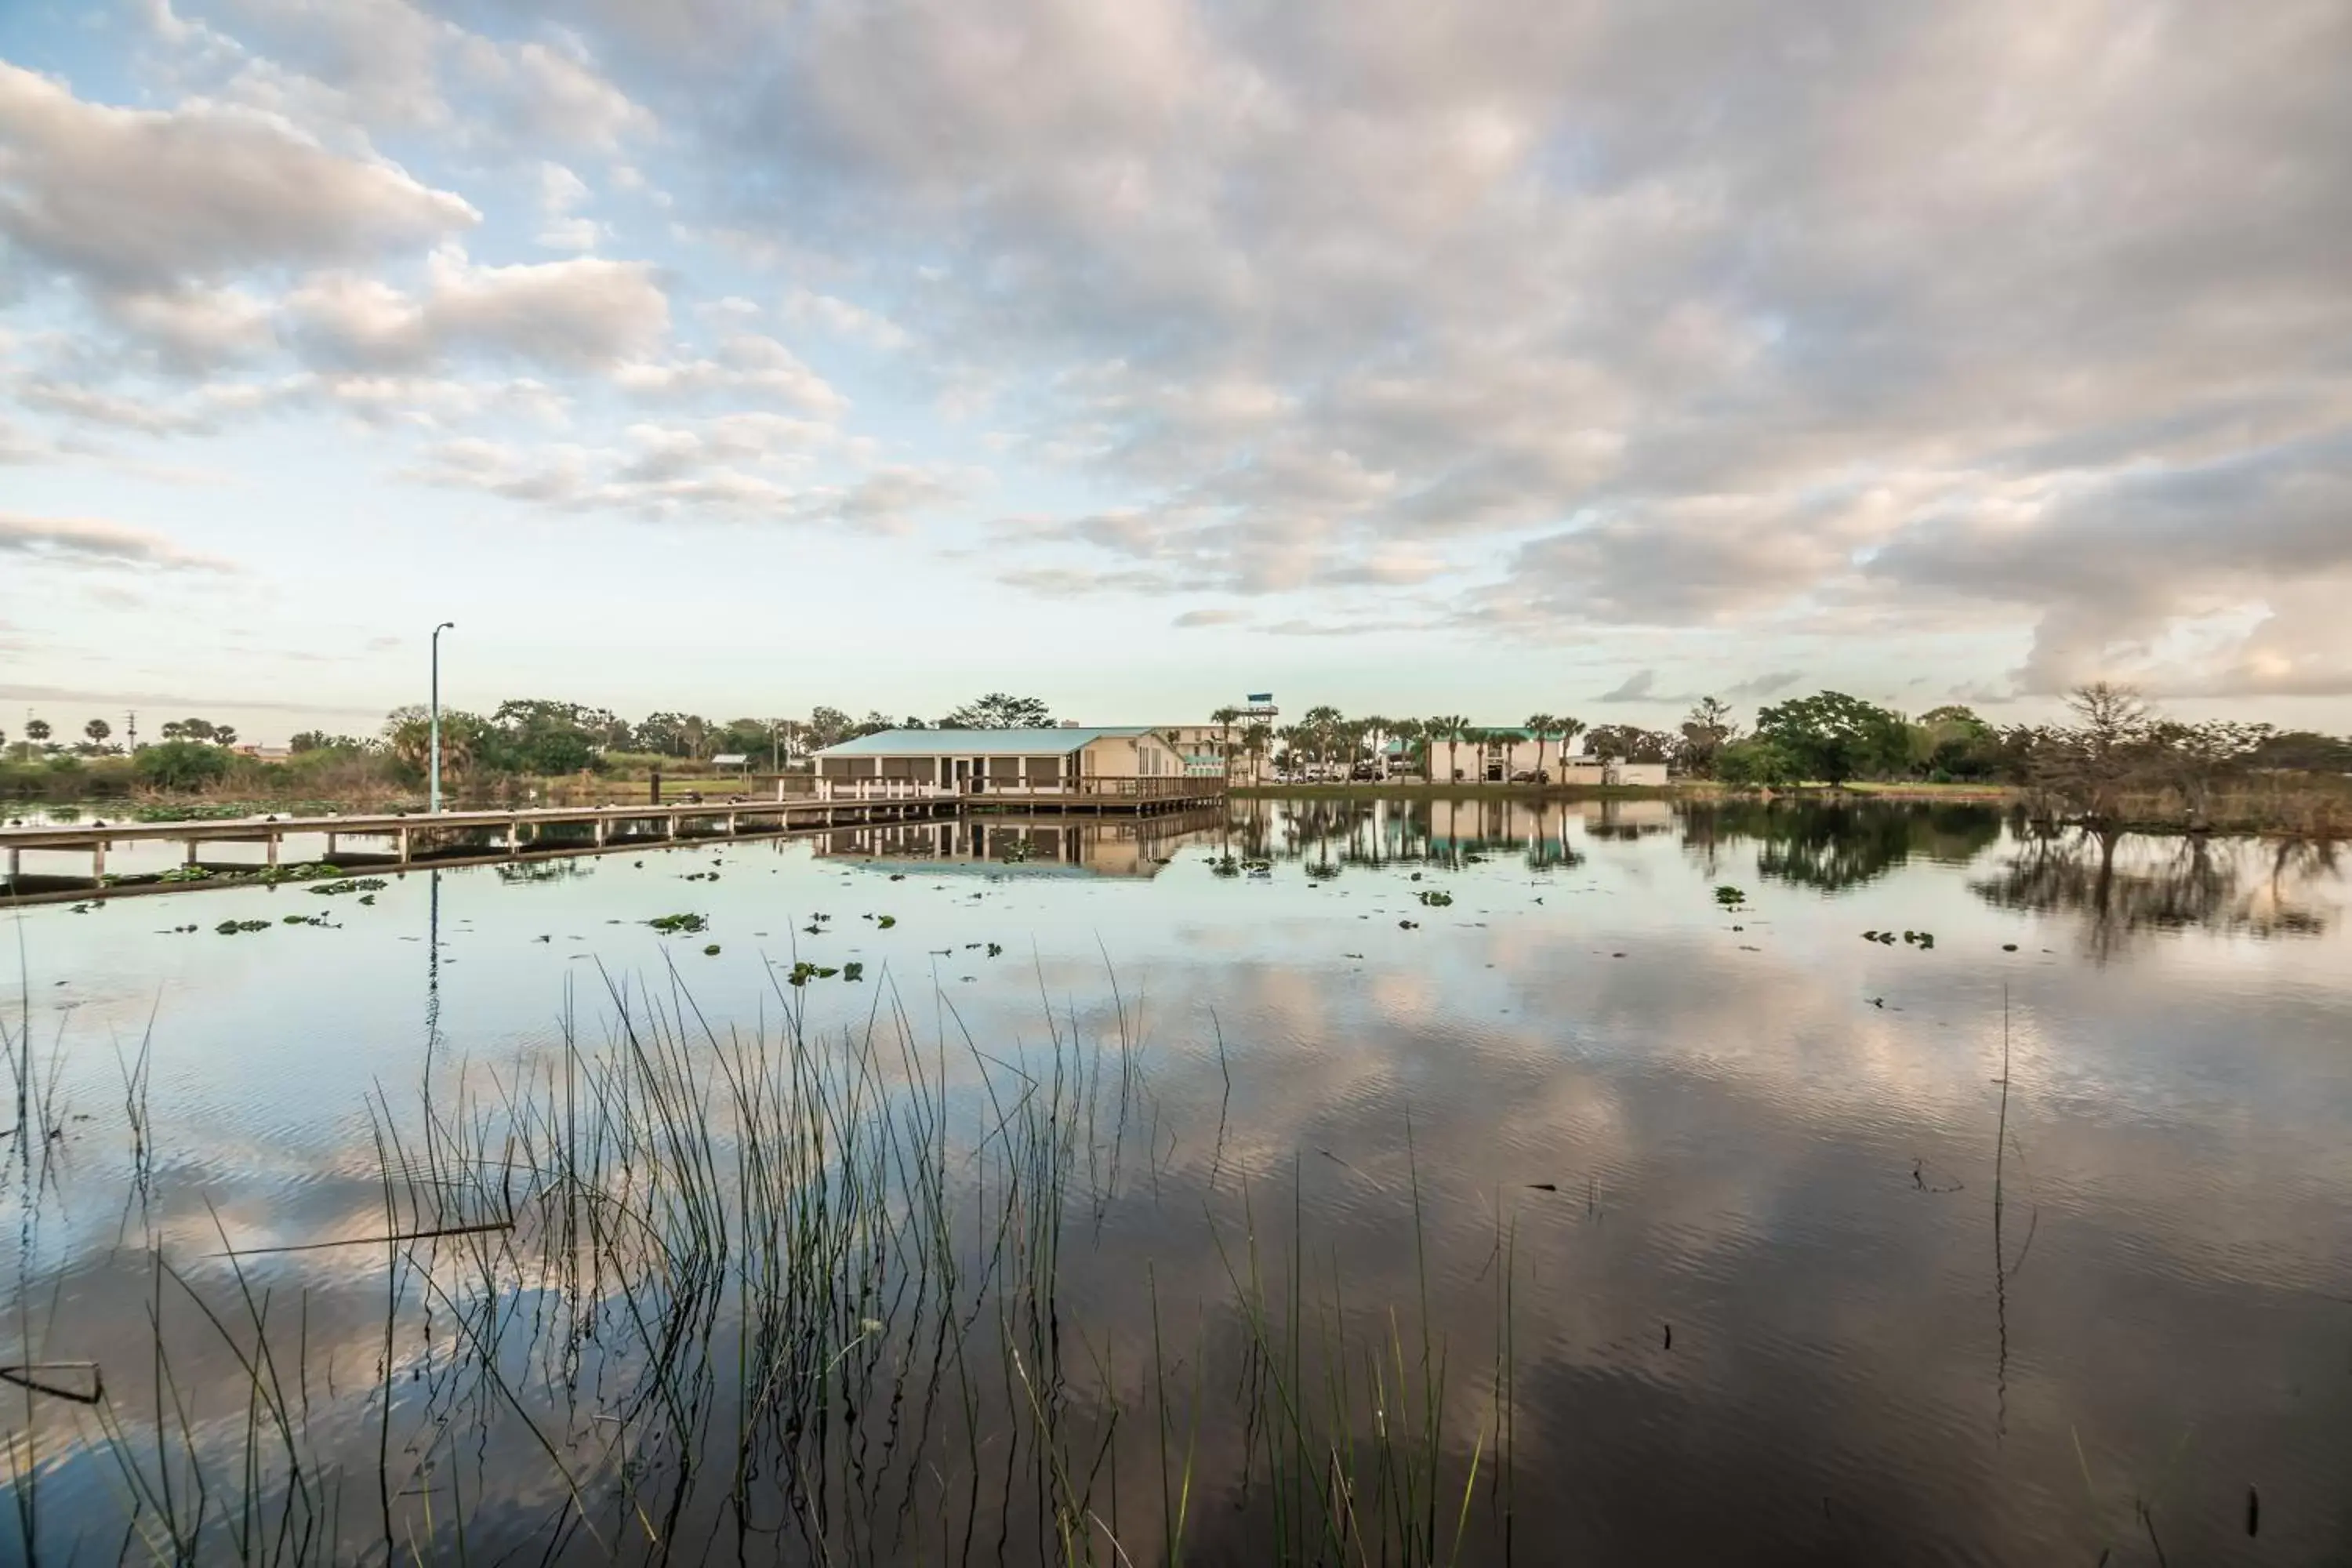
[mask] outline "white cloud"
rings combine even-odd
[[[43,518],[0,511],[0,553],[67,565],[122,565],[166,570],[228,571],[230,563],[215,556],[189,551],[160,533],[100,520]]]
[[[114,108],[79,100],[60,83],[0,61],[0,236],[107,297],[170,296],[187,284],[245,270],[346,261],[429,242],[479,222],[480,214],[461,197],[425,186],[393,163],[338,156],[279,117],[198,103],[166,111]]]
[[[724,338],[714,355],[688,361],[639,361],[617,366],[613,377],[622,388],[645,399],[682,400],[712,395],[757,395],[826,417],[835,416],[848,407],[847,399],[777,341],[760,333],[739,333]]]
[[[304,352],[319,362],[367,371],[409,371],[463,356],[510,359],[574,371],[599,370],[634,362],[658,345],[669,327],[668,301],[646,264],[586,258],[536,265],[476,266],[453,250],[435,254],[425,289],[413,295],[374,279],[349,273],[318,275],[305,280],[287,302]]]
[[[855,339],[884,349],[898,349],[912,342],[909,332],[887,317],[834,296],[795,288],[786,295],[780,310],[787,321],[816,326],[840,336]]]

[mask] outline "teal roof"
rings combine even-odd
[[[891,730],[853,739],[815,752],[818,757],[1042,755],[1069,752],[1102,738],[1137,738],[1156,733],[1149,726],[1119,727],[983,730],[957,729]]]

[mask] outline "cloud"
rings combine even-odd
[[[1722,695],[1727,698],[1759,700],[1777,695],[1794,687],[1802,679],[1804,672],[1798,668],[1763,672],[1724,689]]]
[[[429,188],[390,162],[337,155],[280,117],[219,105],[190,104],[170,110],[132,110],[89,103],[52,79],[0,61],[0,235],[40,262],[75,277],[103,298],[164,311],[192,308],[174,298],[192,283],[248,269],[336,263],[426,243],[478,224],[481,214],[458,195]]]
[[[1655,670],[1644,668],[1634,671],[1615,688],[1600,695],[1595,700],[1601,702],[1644,702],[1665,700],[1652,696],[1655,681]]]
[[[909,332],[887,317],[834,296],[795,287],[784,299],[780,310],[786,321],[816,326],[838,335],[861,341],[880,348],[896,349],[906,346],[911,340]]]
[[[600,449],[562,443],[530,449],[470,437],[438,444],[404,476],[418,483],[473,490],[564,512],[616,511],[651,521],[696,518],[734,522],[762,521],[799,526],[826,524],[883,533],[902,531],[916,517],[950,505],[985,485],[988,476],[977,470],[914,465],[882,465],[848,482],[814,482],[799,473],[811,452],[823,448],[835,455],[866,456],[862,443],[843,440],[827,426],[771,416],[743,414],[714,419],[698,427],[646,425],[631,427],[625,449]]]
[[[503,45],[467,33],[457,41],[455,69],[469,99],[481,106],[509,142],[525,146],[551,142],[611,152],[627,139],[649,134],[656,126],[653,116],[599,73],[592,60],[540,42]]]
[[[40,518],[0,511],[0,554],[59,564],[129,566],[168,571],[226,572],[231,564],[219,558],[190,551],[159,533],[100,520]]]
[[[1171,626],[1177,628],[1193,628],[1243,624],[1244,618],[1240,612],[1228,609],[1203,608],[1181,612],[1170,622]]]
[[[615,367],[613,379],[624,390],[648,401],[688,401],[714,395],[740,396],[747,393],[829,418],[847,410],[848,400],[782,343],[760,333],[739,333],[725,338],[712,355],[687,361],[636,361]]]
[[[729,111],[675,120],[723,168],[729,227],[861,257],[861,284],[946,363],[988,366],[998,408],[1021,410],[1021,451],[1067,465],[1122,511],[1160,521],[1149,555],[1077,515],[1055,558],[1011,568],[1052,574],[1091,553],[1141,584],[1205,583],[1310,595],[1347,590],[1397,548],[1504,569],[1461,598],[1465,618],[1530,627],[1802,625],[1829,635],[1889,615],[1910,584],[1862,567],[1903,530],[2011,505],[2019,489],[2230,454],[2352,425],[2352,393],[2328,347],[2352,333],[2339,258],[2352,226],[2352,107],[2326,63],[2352,50],[2352,19],[2327,0],[2286,0],[2252,29],[2191,7],[2115,30],[2089,5],[2009,3],[1927,13],[1842,3],[1804,20],[1687,0],[1652,13],[1476,0],[1433,14],[1400,5],[1221,7],[1154,0],[1109,20],[1063,0],[814,5],[770,33],[714,14],[703,37],[605,12],[604,55]]]
[[[1593,700],[1602,703],[1641,703],[1679,707],[1696,703],[1709,696],[1732,700],[1760,700],[1792,687],[1802,679],[1802,671],[1795,669],[1767,671],[1712,691],[1669,692],[1658,689],[1658,672],[1651,667],[1635,670],[1619,684]]]
[[[1946,511],[1906,523],[1866,563],[1870,578],[1918,590],[2040,613],[2027,660],[2012,676],[2021,692],[2047,695],[2095,678],[2124,678],[2178,693],[2337,695],[2352,691],[2352,628],[2330,606],[2352,600],[2352,432],[2185,464],[2139,464],[2119,473],[2061,477],[2022,491],[2002,505]],[[2239,638],[2204,647],[2189,668],[2166,648],[2200,624],[2252,614],[2260,623]]]
[[[574,371],[615,369],[657,348],[669,326],[668,300],[646,264],[588,258],[531,265],[477,266],[457,252],[436,253],[425,289],[413,295],[372,278],[348,273],[313,275],[289,297],[286,307],[299,342],[312,362],[363,372],[414,371],[456,357],[501,358]]]

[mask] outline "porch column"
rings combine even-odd
[[[94,842],[92,846],[93,862],[93,883],[102,883],[105,874],[106,842],[102,839]]]
[[[276,868],[279,862],[280,837],[275,831],[267,837],[267,848],[266,852],[267,865],[271,868]]]
[[[411,829],[404,826],[396,830],[396,852],[398,860],[405,865],[411,858]],[[193,858],[194,847],[192,844],[191,854]]]

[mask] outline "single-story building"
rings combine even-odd
[[[1664,787],[1668,782],[1668,765],[1664,763],[1643,763],[1577,754],[1563,756],[1556,735],[1539,742],[1524,728],[1504,728],[1486,731],[1487,740],[1450,742],[1441,738],[1426,742],[1430,778],[1437,782],[1504,783],[1541,771],[1555,784],[1572,785]],[[1385,750],[1391,772],[1408,765],[1408,754],[1402,742],[1392,742]]]
[[[1150,726],[1005,730],[891,730],[856,738],[820,751],[814,754],[819,796],[942,794],[1004,795],[1098,793],[1150,793],[1160,784],[1198,776],[1193,762]]]

